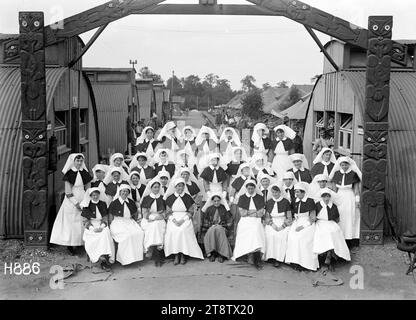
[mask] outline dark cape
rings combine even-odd
[[[157,163],[154,165],[155,169],[155,175],[156,175],[161,171],[164,169],[170,174],[170,178],[172,178],[174,176],[176,167],[175,164],[171,163],[163,164],[165,165],[160,165]]]
[[[356,172],[352,171],[348,172],[350,173],[345,174],[344,186],[345,185],[353,185],[360,182],[361,181],[359,177]],[[340,185],[342,184],[343,174],[342,175],[341,171],[336,171],[332,180],[335,184]]]
[[[110,195],[108,196],[114,197],[116,195],[118,186],[121,186],[119,185],[124,184],[129,185],[127,181],[122,180],[122,181],[116,184],[115,185],[113,181],[107,184],[105,191],[105,194]]]
[[[331,208],[330,209],[327,205],[328,219],[328,220],[336,222],[340,221],[339,220],[339,214],[338,207],[334,204],[333,203]],[[316,209],[317,217],[319,213],[323,208],[320,202],[319,201],[316,205]]]
[[[134,167],[131,171],[131,172],[135,172],[133,171],[140,173],[142,169],[143,170],[144,170],[145,175],[146,179],[153,179],[155,177],[155,173],[154,169],[150,166],[147,166],[147,167],[143,169],[136,167]]]
[[[294,169],[291,169],[287,171],[289,172],[293,172],[296,179],[299,181],[299,177],[300,177],[302,182],[311,183],[312,181],[313,180],[309,170],[305,168],[303,171],[299,170],[296,172],[294,172]]]
[[[136,205],[133,200],[127,198],[127,200],[122,205],[119,200],[119,199],[112,201],[109,207],[108,212],[115,217],[123,217],[124,215],[124,205],[128,205],[127,206],[130,211],[132,218],[136,218],[137,214],[137,209]]]
[[[283,143],[284,149],[287,151],[291,151],[289,150],[294,149],[294,145],[292,140],[288,138],[285,139],[287,140],[282,140],[281,142]],[[280,143],[280,141],[274,140],[273,140],[271,144],[271,151],[272,149],[273,153],[276,148],[278,143]]]
[[[96,219],[96,216],[97,208],[102,217],[104,217],[108,215],[108,211],[106,203],[100,200],[100,201],[96,204],[91,201],[90,201],[88,206],[83,208],[82,211],[81,216],[87,219]]]
[[[295,214],[308,212],[316,210],[316,205],[314,200],[310,198],[309,197],[306,201],[306,202],[301,201],[297,202],[296,201],[292,202],[292,212],[293,216]],[[299,207],[300,205],[300,210],[298,213]]]
[[[165,203],[163,199],[163,196],[160,196],[160,197],[156,199],[152,197],[149,195],[147,195],[147,196],[143,198],[141,205],[142,208],[150,209],[154,201],[156,201],[157,211],[165,210]]]
[[[249,196],[248,198],[246,194],[244,194],[240,196],[238,203],[238,207],[244,209],[249,210],[250,202]],[[265,204],[262,196],[258,194],[256,194],[253,198],[252,196],[256,209],[259,210],[264,209]]]
[[[323,174],[325,169],[325,166],[322,162],[318,162],[320,163],[317,163],[312,167],[311,172],[310,172],[313,178],[318,175],[321,174]],[[328,175],[330,175],[335,165],[335,164],[331,162],[330,164],[326,166],[327,167]]]
[[[187,193],[184,193],[181,198],[184,203],[187,210],[189,210],[194,203],[194,201],[191,196]],[[175,194],[171,194],[166,200],[166,206],[172,208],[172,207],[174,203],[178,198]]]
[[[86,170],[73,171],[71,168],[63,177],[63,181],[66,181],[73,185],[74,185],[77,177],[78,172],[80,173],[84,186],[93,180],[93,177],[89,174],[90,173]]]
[[[212,182],[214,174],[214,170],[211,169],[211,167],[206,167],[200,175],[200,179],[201,178],[207,181]],[[216,171],[217,180],[219,183],[223,182],[227,180],[227,175],[225,171],[222,167],[218,167]]]
[[[278,210],[279,213],[291,211],[291,205],[289,201],[285,198],[284,197],[281,201],[277,202]],[[266,206],[266,212],[270,214],[273,210],[275,204],[275,200],[271,199],[267,201]]]

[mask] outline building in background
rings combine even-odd
[[[128,146],[131,128],[140,118],[137,91],[135,77],[136,71],[132,68],[83,68],[91,82],[97,105],[99,130],[101,134],[101,158],[108,159],[110,155],[116,152],[124,154],[128,151]]]
[[[86,166],[90,167],[99,162],[99,144],[100,138],[98,129],[97,112],[94,95],[89,79],[82,71],[82,61],[80,60],[71,68],[66,67],[80,52],[84,45],[80,37],[75,37],[46,48],[46,95],[48,126],[47,131],[49,146],[48,209],[49,228],[51,228],[65,193],[62,170],[70,152],[82,152],[86,157]],[[2,150],[0,157],[0,238],[22,238],[24,233],[24,221],[22,204],[23,192],[23,180],[22,171],[23,163],[21,119],[21,83],[20,58],[13,53],[18,50],[19,40],[19,35],[0,35],[0,150]]]
[[[366,52],[337,40],[332,40],[325,47],[341,70],[337,72],[325,57],[323,75],[318,78],[309,103],[304,134],[304,152],[310,164],[314,157],[312,150],[314,141],[319,137],[319,131],[326,128],[334,138],[335,150],[338,154],[351,156],[361,168],[362,162],[364,130],[363,125],[363,116],[365,108],[366,64]],[[416,41],[401,41],[409,45],[409,64],[405,67],[392,63],[390,90],[389,135],[388,151],[387,200],[391,214],[390,220],[393,219],[399,233],[410,231],[416,234],[416,168],[415,164],[416,158],[416,63],[414,58],[416,51]],[[389,219],[384,219],[386,225]],[[389,227],[385,225],[385,232]]]

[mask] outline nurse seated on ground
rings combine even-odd
[[[309,270],[316,271],[319,266],[318,255],[313,252],[313,243],[315,231],[316,211],[315,201],[307,196],[307,184],[303,183],[297,183],[295,187],[296,200],[292,204],[292,212],[294,219],[289,231],[285,263],[293,264],[298,271],[302,270],[302,267]]]
[[[247,180],[244,184],[240,191],[238,206],[240,215],[241,217],[238,223],[235,245],[232,260],[235,260],[243,256],[248,255],[248,262],[253,263],[257,269],[262,269],[262,259],[265,252],[265,233],[262,221],[264,214],[264,202],[262,194],[256,187],[256,182],[253,180]]]
[[[280,267],[280,264],[284,262],[286,254],[289,228],[292,222],[291,205],[289,201],[282,196],[281,188],[278,184],[274,184],[269,187],[269,195],[268,200],[266,203],[266,214],[265,218],[266,228],[265,226],[266,244],[265,261],[274,260],[274,267]]]
[[[123,265],[127,265],[138,261],[142,261],[144,248],[143,244],[144,238],[144,232],[139,225],[138,214],[138,210],[133,200],[129,198],[130,194],[130,186],[122,183],[114,200],[109,207],[109,216],[110,230],[113,238],[118,244],[116,259],[119,262]]]
[[[114,263],[115,257],[115,253],[114,242],[108,227],[108,213],[107,204],[103,201],[100,200],[101,191],[98,187],[88,189],[81,204],[82,210],[81,214],[83,218],[85,228],[83,236],[83,240],[85,244],[85,250],[91,262],[100,266],[104,270],[109,271],[111,268],[110,264]]]
[[[231,258],[232,252],[228,237],[232,230],[233,225],[232,216],[230,212],[230,209],[225,199],[226,195],[226,192],[220,193],[213,193],[209,192],[207,201],[205,205],[202,209],[202,216],[201,235],[203,239],[206,254],[210,261],[213,262],[217,259],[221,263]]]
[[[166,215],[168,219],[164,246],[165,256],[175,255],[174,265],[182,264],[186,264],[188,256],[204,260],[202,252],[197,242],[192,220],[194,212],[194,201],[190,195],[185,192],[185,182],[183,178],[179,178],[172,182],[164,197],[166,205]]]
[[[320,191],[321,199],[316,205],[317,218],[314,239],[313,252],[318,255],[325,255],[325,265],[330,271],[334,271],[334,266],[333,262],[341,258],[347,261],[351,261],[350,253],[342,231],[338,224],[339,220],[339,214],[337,206],[332,201],[331,196],[334,192],[326,187]]]

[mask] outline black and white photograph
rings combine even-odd
[[[0,0],[0,300],[141,300],[135,309],[146,308],[146,301],[159,301],[158,307],[147,307],[156,318],[256,318],[266,310],[255,303],[263,301],[348,300],[416,300],[416,0],[156,0]],[[279,313],[280,304],[268,310]]]

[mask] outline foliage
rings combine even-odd
[[[264,104],[261,90],[256,88],[251,90],[243,97],[241,101],[242,105],[242,114],[245,115],[254,120],[260,119],[263,115],[263,110]]]
[[[270,83],[266,82],[268,83],[264,83],[262,86],[262,87],[265,92],[266,90],[271,88],[271,87]]]
[[[300,91],[296,86],[292,86],[286,99],[282,102],[280,106],[280,110],[282,111],[292,106],[300,100],[301,100],[302,96],[301,92]]]
[[[287,84],[288,84],[288,81],[281,81],[277,83],[277,87],[280,88],[289,88]]]
[[[256,81],[256,79],[251,75],[247,75],[240,81],[242,85],[242,89],[245,93],[246,92],[257,89],[256,85],[254,84]]]
[[[154,79],[152,80],[156,83],[162,83],[164,82],[161,76],[158,74],[153,73],[149,68],[150,67],[144,66],[146,67],[141,68],[138,74],[139,74],[140,78],[145,79]]]

